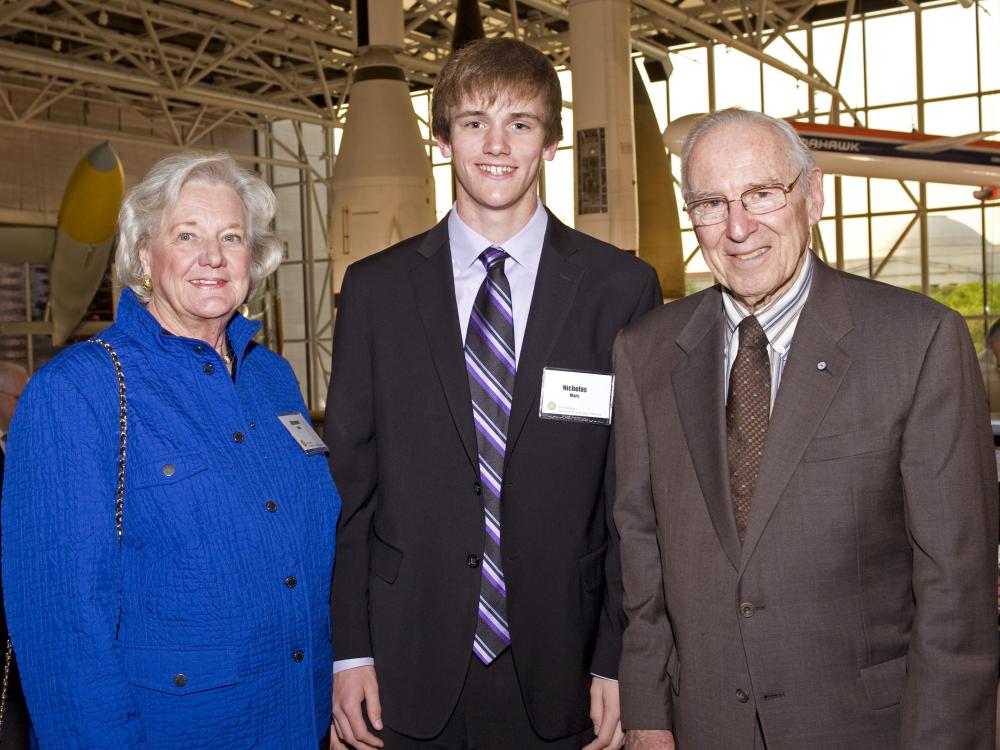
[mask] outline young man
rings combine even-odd
[[[610,373],[610,352],[617,330],[661,301],[654,271],[630,255],[562,225],[536,199],[538,172],[560,141],[561,92],[553,65],[537,50],[511,39],[489,39],[470,44],[448,60],[433,95],[433,130],[443,152],[453,159],[457,190],[455,209],[436,227],[352,266],[345,277],[339,307],[326,424],[332,470],[344,500],[332,594],[335,746],[446,749],[620,748],[617,673],[622,622],[617,540],[610,522],[610,381],[587,373]],[[582,396],[605,406],[580,419]]]

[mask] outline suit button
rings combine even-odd
[[[752,603],[748,602],[742,602],[739,607],[739,611],[742,617],[746,618],[750,618],[754,616],[755,612],[755,607]]]
[[[749,699],[748,695],[745,691],[741,689],[736,689],[736,698],[738,702],[743,703],[747,703]]]
[[[292,655],[293,660],[298,663],[301,663],[304,659],[304,652],[301,650],[295,650]]]
[[[175,473],[175,465],[167,463],[162,466],[162,472],[163,476],[168,477],[172,477]]]
[[[203,372],[207,375],[212,375],[215,370],[215,366],[211,363],[205,363],[203,366]]]
[[[194,345],[192,348],[195,353],[201,355],[199,354],[204,354],[206,350],[204,346],[200,345]]]
[[[477,496],[482,494],[482,487],[480,482],[475,480],[474,485],[474,491]]]
[[[285,579],[285,583],[286,587],[290,589],[295,588],[297,584],[297,580],[295,576],[290,576]]]
[[[173,679],[173,684],[177,687],[183,687],[186,685],[187,679],[184,674],[176,674]]]
[[[241,443],[244,441],[245,437],[242,432],[237,431],[233,435],[234,442]]]
[[[466,562],[467,566],[471,568],[476,568],[480,565],[480,560],[478,556],[474,554],[468,554]]]
[[[272,513],[276,512],[278,507],[276,503],[272,500],[265,501],[265,510]]]

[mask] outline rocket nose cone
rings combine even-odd
[[[109,172],[115,169],[119,163],[118,156],[111,146],[109,142],[106,141],[92,148],[87,155],[87,160],[94,169],[100,172]]]

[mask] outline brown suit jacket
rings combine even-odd
[[[718,286],[668,305],[624,329],[615,346],[617,479],[615,518],[620,532],[627,618],[619,677],[625,728],[673,728],[680,750],[752,749],[757,714],[770,750],[993,748],[997,660],[993,592],[997,571],[997,479],[982,380],[965,324],[957,314],[925,297],[832,270],[818,261],[810,293],[799,320],[771,417],[744,542],[739,542],[732,510],[727,463],[723,361],[725,323]]]

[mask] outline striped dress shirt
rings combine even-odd
[[[800,270],[792,286],[783,294],[755,313],[767,337],[771,374],[770,406],[772,410],[797,323],[809,293],[815,260],[811,252],[807,250]],[[726,397],[728,397],[730,371],[739,349],[738,325],[750,313],[724,289],[722,297],[727,329],[724,352]]]

